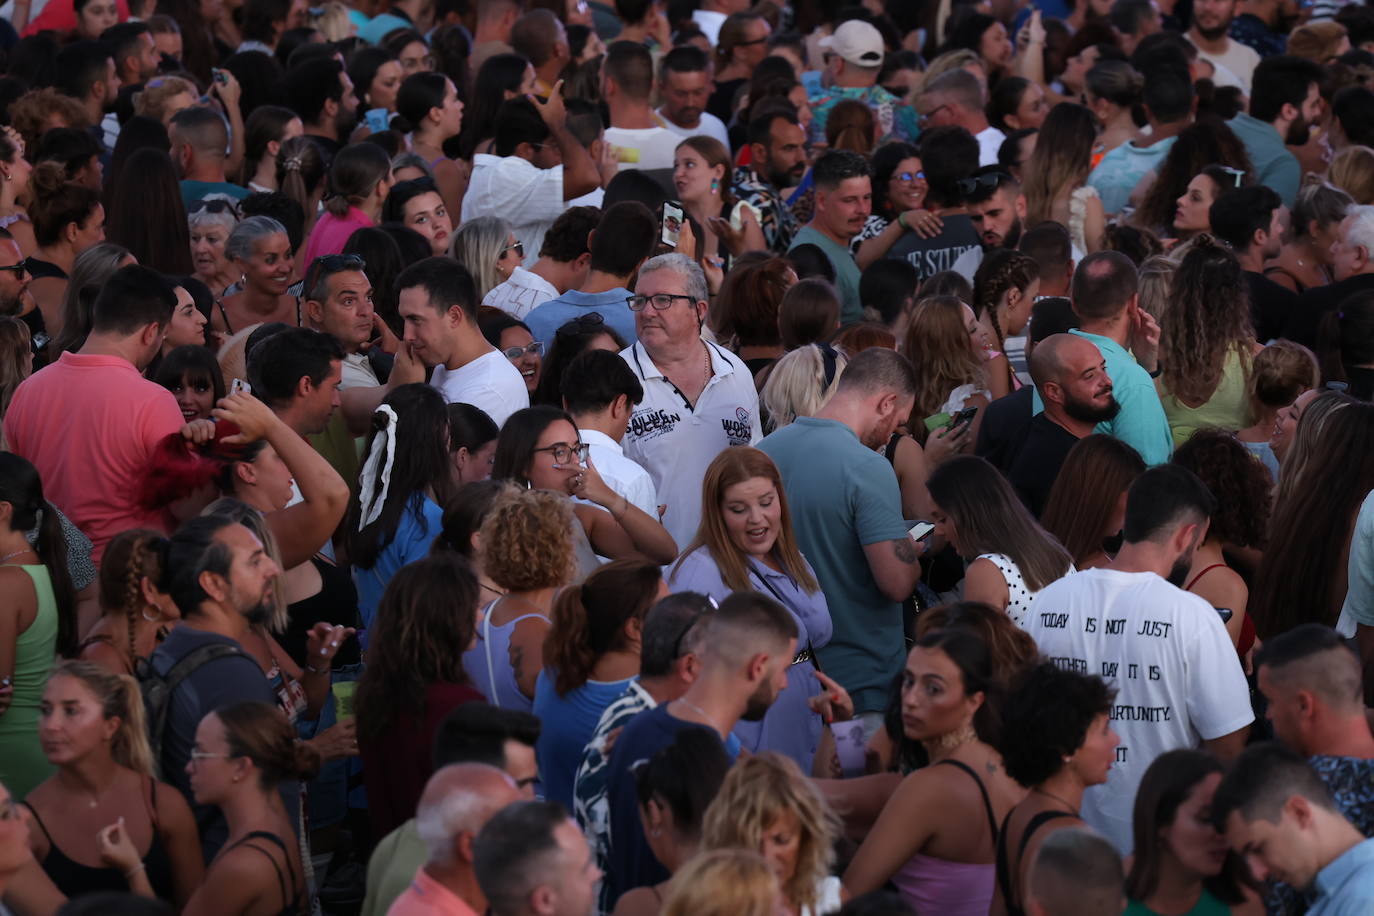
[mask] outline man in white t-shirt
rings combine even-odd
[[[698,9],[692,13],[692,20],[701,30],[713,47],[719,43],[719,32],[727,16],[733,13],[744,12],[750,5],[748,0],[701,0]]]
[[[1252,48],[1230,38],[1228,33],[1235,16],[1238,0],[1195,0],[1193,8],[1193,24],[1185,36],[1198,50],[1199,57],[1211,63],[1216,71],[1212,81],[1218,86],[1236,86],[1249,96],[1253,73],[1260,60],[1259,54]]]
[[[1170,750],[1202,746],[1226,761],[1241,751],[1253,716],[1246,679],[1219,612],[1204,600],[1181,589],[1198,545],[1204,541],[1216,501],[1197,477],[1179,465],[1167,464],[1151,468],[1134,481],[1127,495],[1123,547],[1110,565],[1068,575],[1041,590],[1025,627],[1043,654],[1065,668],[1101,676],[1118,690],[1111,717],[1121,740],[1107,784],[1087,789],[1081,807],[1082,818],[1127,854],[1132,850],[1132,806],[1142,775],[1157,757]]]
[[[616,41],[608,47],[601,69],[602,94],[609,111],[610,127],[605,130],[604,139],[619,151],[619,169],[672,169],[675,149],[682,138],[664,126],[665,120],[652,109],[650,102],[654,81],[652,56],[646,46],[638,42]]]
[[[663,119],[665,127],[680,138],[701,135],[709,136],[719,141],[728,152],[731,147],[726,127],[720,119],[704,109],[713,87],[710,77],[710,60],[706,53],[696,46],[683,45],[670,50],[660,61],[658,89],[664,104],[656,111]]]
[[[434,368],[430,384],[442,393],[447,403],[467,403],[484,410],[499,427],[515,412],[529,406],[527,387],[519,370],[484,338],[478,326],[475,282],[465,267],[449,257],[429,257],[410,266],[395,281],[399,295],[398,311],[404,323],[404,341],[423,364]]]
[[[951,125],[962,127],[974,136],[979,145],[979,166],[997,165],[999,149],[1006,138],[1003,132],[990,125],[984,112],[985,88],[979,79],[966,70],[958,69],[941,74],[922,89],[916,101],[922,130]]]
[[[700,266],[685,255],[674,253],[651,258],[641,267],[635,289],[635,319],[638,342],[620,353],[643,385],[644,397],[630,418],[624,453],[650,471],[661,503],[667,505],[662,523],[680,546],[688,544],[696,534],[701,514],[701,490],[707,466],[724,447],[753,444],[761,437],[757,394],[751,373],[735,354],[700,337],[708,305],[708,288]]]
[[[463,198],[461,216],[463,221],[486,215],[498,216],[509,223],[526,252],[539,253],[545,232],[572,201],[599,186],[602,178],[587,149],[567,130],[565,105],[561,93],[554,93],[546,103],[522,97],[507,100],[498,108],[493,154],[475,154],[469,187]]]
[[[581,441],[589,446],[589,459],[607,485],[652,518],[659,518],[656,490],[651,476],[640,464],[625,456],[622,444],[632,412],[643,399],[643,387],[628,365],[613,351],[590,349],[577,356],[564,372],[562,384],[564,406],[575,422]]]

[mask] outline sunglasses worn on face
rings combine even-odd
[[[531,355],[542,356],[545,349],[543,342],[539,341],[535,341],[525,347],[514,347],[503,350],[503,354],[510,360],[515,360],[520,358],[525,355]]]
[[[504,256],[507,252],[514,250],[519,256],[523,258],[524,254],[523,242],[518,241],[513,244],[503,247],[498,254],[498,259]]]
[[[904,172],[896,173],[891,177],[902,182],[910,184],[918,180],[924,180],[925,176],[923,169],[915,172]]]

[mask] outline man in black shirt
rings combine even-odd
[[[1315,347],[1323,316],[1334,311],[1347,298],[1355,293],[1374,289],[1374,206],[1355,206],[1350,208],[1341,224],[1333,250],[1333,273],[1337,282],[1309,289],[1299,296],[1296,307],[1285,324],[1283,337],[1311,348]]]
[[[1285,323],[1298,304],[1296,294],[1268,279],[1263,273],[1264,261],[1280,255],[1282,243],[1282,201],[1278,194],[1268,187],[1254,186],[1231,190],[1219,196],[1210,208],[1209,217],[1214,234],[1230,245],[1245,272],[1249,286],[1252,322],[1258,342],[1265,343],[1282,335]]]
[[[1113,419],[1119,410],[1103,356],[1090,340],[1071,334],[1057,334],[1049,337],[1034,348],[1030,362],[1030,373],[1044,404],[1044,411],[1031,419],[1025,439],[1010,466],[1008,477],[1028,507],[1037,517],[1042,513],[1062,463],[1078,440],[1092,433],[1096,424]]]

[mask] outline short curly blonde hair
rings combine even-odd
[[[730,849],[702,853],[685,863],[669,883],[660,916],[773,916],[777,911],[779,888],[777,880],[767,862],[756,852],[737,849]]]
[[[741,760],[732,767],[704,817],[701,850],[742,849],[757,851],[762,849],[764,834],[787,812],[796,817],[801,836],[795,873],[781,884],[786,900],[799,911],[816,908],[818,885],[830,872],[834,857],[834,843],[840,831],[840,822],[825,800],[792,760],[775,752],[764,752]]]
[[[578,524],[569,498],[549,491],[521,490],[512,486],[501,495],[481,525],[477,553],[482,570],[497,585],[510,591],[523,592],[566,585],[572,577],[574,566],[573,526]]]
[[[199,91],[193,83],[181,77],[169,75],[156,78],[148,82],[147,87],[134,96],[134,111],[136,115],[152,118],[165,124],[168,120],[165,110],[166,102],[182,94],[190,94],[194,100],[199,96]]]

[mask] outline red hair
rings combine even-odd
[[[213,483],[221,492],[230,488],[228,474],[235,463],[253,460],[261,449],[262,442],[227,445],[223,440],[240,432],[237,425],[228,421],[218,421],[216,425],[214,440],[201,444],[194,443],[178,432],[164,437],[155,447],[138,491],[138,505],[146,510],[159,510]]]

